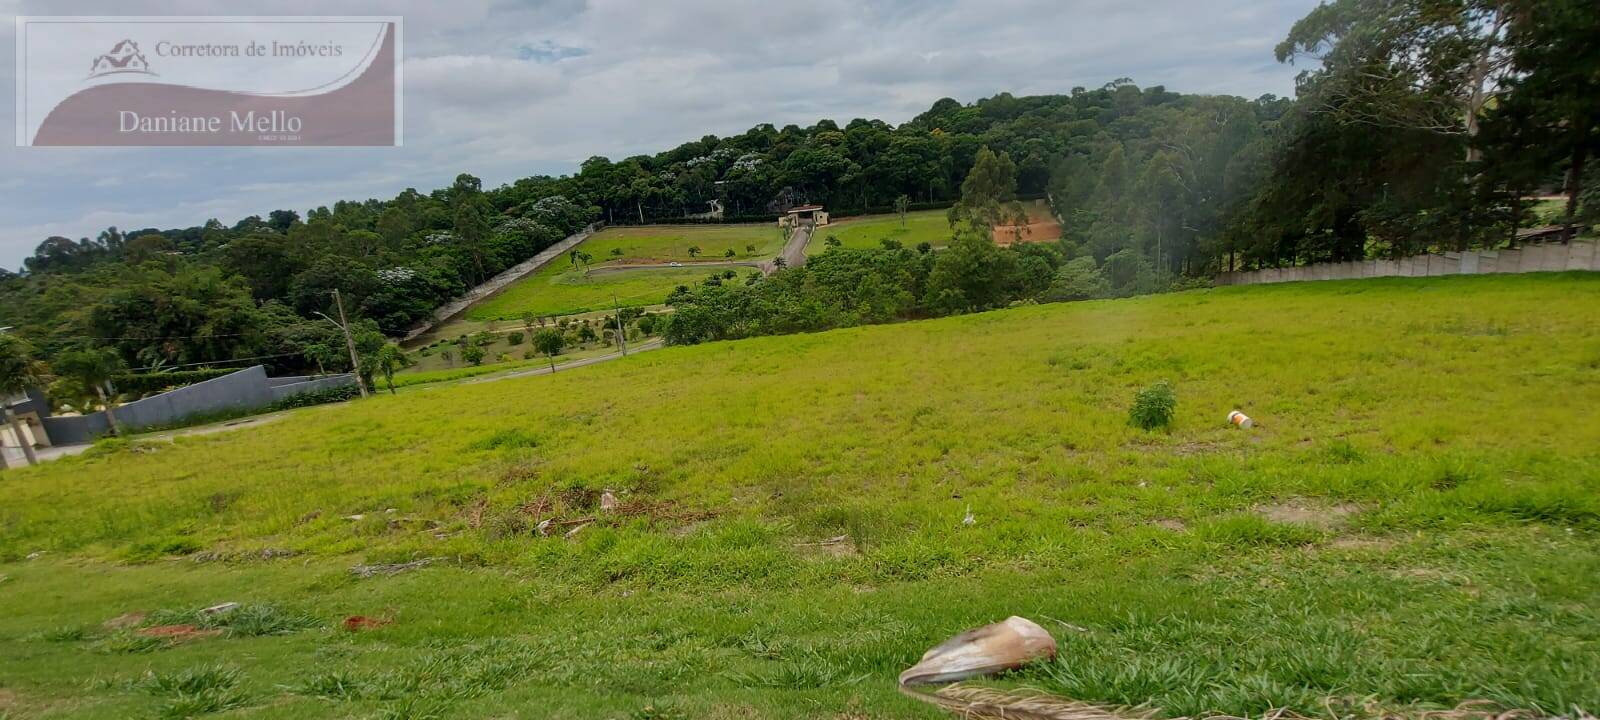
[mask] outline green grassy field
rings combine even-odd
[[[936,247],[942,247],[949,242],[950,233],[946,210],[928,210],[908,213],[903,228],[899,215],[880,215],[841,219],[827,226],[818,229],[806,247],[807,255],[823,252],[827,249],[825,239],[831,235],[839,239],[843,248],[876,248],[881,246],[881,239],[898,239],[905,247],[913,247],[925,241]]]
[[[580,249],[591,254],[595,263],[612,262],[643,263],[688,262],[697,259],[689,254],[689,247],[700,247],[699,260],[724,260],[727,249],[735,251],[735,260],[760,259],[776,255],[783,245],[783,237],[775,224],[738,224],[734,225],[701,225],[622,227],[607,228],[584,242]],[[621,250],[621,255],[614,254],[613,250]],[[747,250],[753,244],[755,252]]]
[[[480,321],[491,320],[516,321],[527,311],[540,315],[557,316],[611,308],[614,296],[623,306],[641,306],[661,303],[678,285],[694,285],[712,274],[723,272],[728,268],[697,268],[687,264],[682,268],[646,269],[590,274],[563,261],[557,261],[468,310],[465,316],[470,320]],[[740,268],[741,273],[754,271]]]
[[[497,355],[486,359],[482,365],[474,366],[458,359],[452,363],[442,362],[436,355],[425,359],[419,367],[397,373],[395,377],[396,389],[483,376],[520,369],[548,367],[550,361],[542,355],[535,354],[531,359],[524,357],[530,348],[526,341],[522,345],[510,348],[511,361],[501,361]],[[615,345],[609,346],[599,342],[568,348],[554,358],[557,368],[574,361],[610,354],[619,351]],[[381,377],[376,381],[380,390],[387,387]],[[505,347],[503,340],[494,347]],[[633,342],[645,342],[641,337]]]
[[[0,717],[216,717],[948,718],[897,693],[893,677],[935,642],[1013,613],[1037,619],[1058,638],[1063,656],[1001,680],[1083,700],[1157,706],[1168,716],[1220,712],[1249,715],[1279,706],[1327,719],[1446,706],[1474,697],[1554,715],[1600,706],[1600,424],[1600,276],[1568,274],[1370,280],[1239,287],[1131,299],[1028,307],[940,320],[660,350],[551,376],[428,388],[344,405],[297,410],[287,419],[245,431],[143,444],[110,443],[86,455],[0,476]],[[1125,422],[1133,392],[1166,378],[1180,399],[1171,432],[1141,432]],[[153,613],[128,623],[213,625],[220,634],[175,643],[105,624],[129,612]],[[401,574],[354,577],[352,565],[420,559],[433,564]],[[247,604],[238,615],[196,618],[194,610],[228,600]],[[1237,407],[1258,420],[1255,430],[1230,430],[1224,416]],[[356,633],[339,626],[354,614],[388,623]],[[537,523],[599,518],[539,537]],[[595,498],[609,487],[623,504],[602,516]]]

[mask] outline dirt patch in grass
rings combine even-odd
[[[1347,517],[1361,510],[1360,506],[1346,503],[1329,503],[1303,498],[1294,498],[1279,502],[1255,507],[1255,512],[1265,519],[1272,522],[1310,527],[1327,530],[1342,526]]]
[[[1336,549],[1349,550],[1367,550],[1384,551],[1394,548],[1397,544],[1394,540],[1382,538],[1356,537],[1341,537],[1332,541],[1329,546]]]
[[[385,626],[391,623],[391,619],[356,615],[345,618],[340,625],[345,631],[356,632],[375,629]]]
[[[1162,528],[1176,532],[1182,532],[1187,530],[1187,526],[1182,520],[1170,518],[1161,518],[1151,522],[1151,524]]]
[[[796,543],[795,547],[802,557],[809,559],[822,559],[854,557],[860,554],[854,542],[849,536],[842,535],[818,541],[810,542]]]
[[[996,226],[992,230],[992,235],[996,244],[1003,247],[1018,243],[1045,242],[1059,240],[1062,236],[1062,229],[1060,224],[1053,221],[1036,222],[1021,226],[1011,225]]]

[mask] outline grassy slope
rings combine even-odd
[[[727,249],[735,250],[737,260],[761,259],[775,255],[783,246],[783,237],[775,224],[740,224],[734,225],[618,227],[606,229],[584,242],[582,249],[592,255],[596,263],[616,261],[634,263],[690,262],[697,259],[688,254],[690,246],[698,246],[701,250],[698,260],[722,260]],[[620,249],[624,252],[620,257],[612,254],[613,249]],[[755,253],[746,252],[749,245],[756,245]]]
[[[661,303],[678,285],[692,285],[715,273],[724,272],[726,268],[641,269],[593,275],[572,268],[566,261],[557,261],[468,310],[465,317],[472,320],[517,320],[523,312],[531,311],[539,315],[565,315],[611,307],[614,295],[624,306],[640,306]]]
[[[1600,398],[1600,278],[1565,275],[1397,279],[1234,288],[1139,299],[1024,308],[945,320],[665,350],[559,375],[411,392],[341,407],[303,409],[289,422],[8,472],[0,484],[0,698],[15,714],[118,718],[151,713],[164,699],[129,685],[145,670],[169,671],[220,662],[243,668],[244,717],[341,717],[438,709],[453,717],[526,716],[784,717],[797,716],[941,717],[895,694],[891,678],[931,644],[966,627],[1016,613],[1044,621],[1064,645],[1064,662],[1030,670],[1013,681],[1096,701],[1158,704],[1172,713],[1257,712],[1275,703],[1318,714],[1325,695],[1408,707],[1479,697],[1556,712],[1600,706],[1600,593],[1591,581],[1600,571],[1600,432],[1591,415]],[[193,608],[224,600],[280,603],[331,624],[346,614],[392,614],[394,626],[356,635],[321,628],[275,637],[215,639],[137,654],[99,622],[131,609]],[[538,517],[580,517],[603,486],[630,502],[675,503],[674,509],[588,528],[570,540],[529,536]],[[1123,422],[1132,391],[1165,377],[1181,396],[1172,434],[1135,432]],[[1272,503],[1356,511],[1328,528],[1265,520],[1254,510]],[[420,556],[449,558],[445,565],[391,578],[351,580],[345,566]],[[236,561],[107,565],[107,561],[202,549]],[[843,533],[855,544],[834,554],[794,546]],[[1261,423],[1248,433],[1222,427],[1235,406]],[[308,696],[338,681],[354,690],[338,701]],[[296,560],[256,561],[265,547],[299,551]]]
[[[694,262],[723,262],[725,250],[734,249],[737,261],[759,260],[776,254],[784,242],[776,226],[763,225],[683,226],[655,226],[606,229],[585,241],[579,248],[591,255],[595,267],[623,263],[685,263],[685,269],[642,270],[596,275],[575,271],[570,263],[560,259],[494,297],[471,308],[465,315],[470,320],[516,320],[526,310],[542,315],[566,315],[610,307],[614,295],[625,305],[639,306],[660,303],[675,287],[700,281],[714,270],[692,268]],[[699,258],[692,258],[687,250],[693,245],[702,248]],[[757,246],[754,253],[746,252],[749,245]],[[620,256],[611,253],[615,248],[623,251]]]
[[[904,246],[913,247],[924,240],[939,248],[948,243],[950,233],[946,210],[929,210],[908,213],[904,228],[898,215],[869,216],[841,219],[817,231],[805,250],[809,255],[826,251],[825,238],[831,234],[840,240],[843,247],[852,248],[879,248],[882,239],[898,239]]]

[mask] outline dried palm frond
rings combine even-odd
[[[966,631],[927,651],[917,664],[899,675],[899,688],[904,695],[945,708],[964,718],[995,720],[1156,720],[1161,710],[1145,705],[1134,707],[1086,702],[1064,698],[1029,688],[1006,690],[956,684],[932,690],[930,686],[991,675],[1056,655],[1056,642],[1040,625],[1015,615],[1002,622]],[[1371,700],[1345,710],[1335,708],[1335,698],[1327,699],[1325,715],[1315,719],[1281,708],[1265,712],[1259,720],[1535,720],[1552,717],[1564,720],[1596,720],[1593,715],[1575,707],[1570,716],[1550,716],[1528,710],[1508,709],[1487,700],[1466,701],[1449,710],[1398,711]],[[1253,720],[1230,715],[1209,715],[1194,718],[1180,717],[1169,720]]]

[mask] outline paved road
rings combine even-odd
[[[804,264],[806,260],[805,250],[814,231],[814,227],[802,226],[792,233],[781,254],[788,267],[798,267]]]

